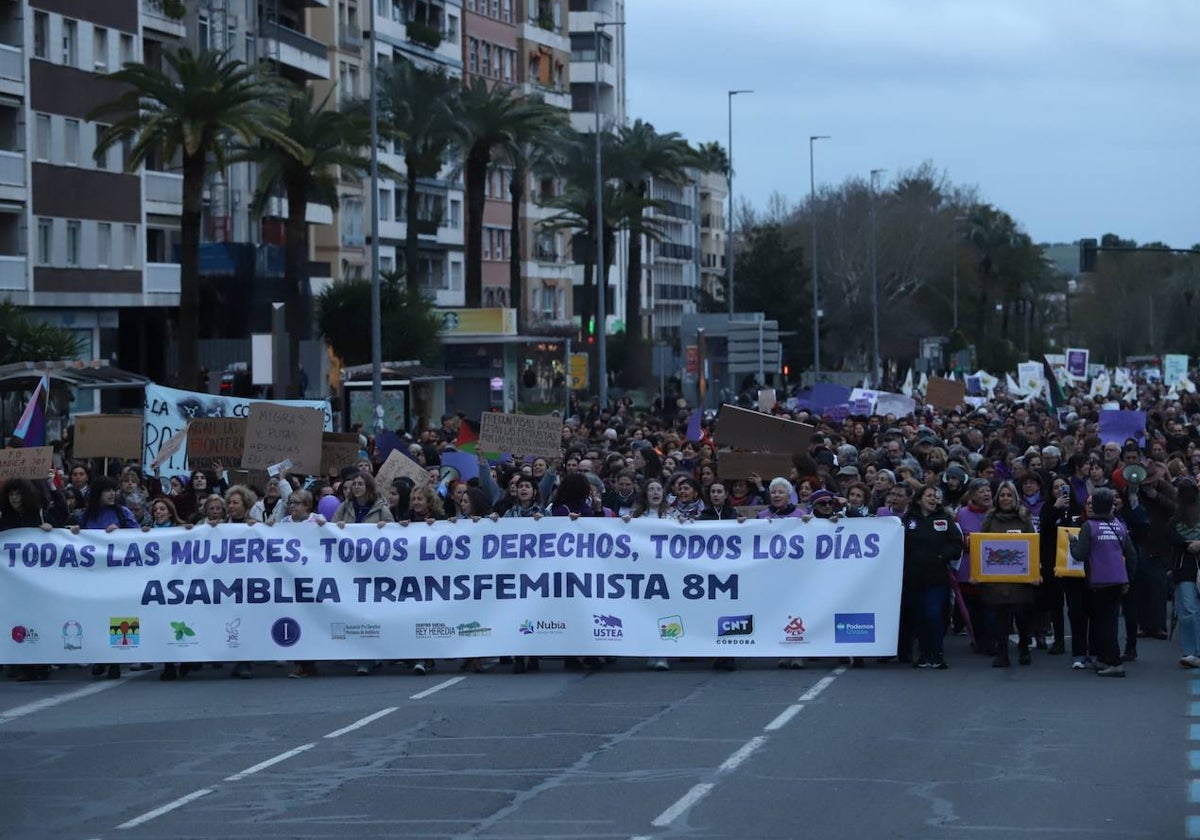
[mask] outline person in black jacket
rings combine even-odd
[[[703,509],[698,517],[700,521],[733,520],[744,521],[744,517],[740,517],[735,507],[730,501],[724,481],[718,479],[711,483],[706,491],[708,503]]]
[[[34,528],[46,531],[52,530],[52,525],[37,488],[34,483],[26,479],[12,478],[5,482],[0,493],[0,531],[24,528]],[[10,668],[9,673],[24,682],[49,678],[51,669],[49,665],[26,665]]]
[[[949,596],[948,574],[951,562],[961,557],[963,542],[962,531],[943,507],[941,494],[937,487],[924,487],[902,519],[905,537],[899,659],[905,662],[911,655],[912,639],[916,636],[919,655],[913,667],[944,670],[948,667],[943,655],[943,640]]]

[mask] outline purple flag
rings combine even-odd
[[[22,440],[23,447],[38,447],[46,445],[46,429],[45,402],[48,397],[48,376],[43,375],[31,396],[30,400],[15,429],[13,435]]]
[[[701,423],[702,419],[702,409],[698,407],[693,410],[688,422],[686,434],[686,441],[694,443],[699,443],[702,439],[703,435]]]

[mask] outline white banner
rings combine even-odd
[[[207,418],[244,418],[249,416],[249,405],[255,400],[174,389],[148,382],[145,388],[143,464],[147,470],[163,446],[177,434],[186,431],[189,420]],[[162,462],[160,469],[163,476],[188,474],[186,433],[176,452]],[[325,431],[332,431],[332,415],[330,406],[326,401],[296,400],[275,401],[279,405],[321,409],[325,417]],[[227,464],[227,467],[239,468],[240,464]]]
[[[796,657],[896,654],[904,536],[898,518],[796,520],[671,524],[656,520],[542,518],[403,526],[227,525],[114,533],[22,530],[6,532],[0,542],[0,613],[8,622],[0,662],[21,664],[265,660],[370,660],[518,655],[748,656]]]

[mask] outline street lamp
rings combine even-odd
[[[377,81],[378,65],[375,21],[376,17],[375,3],[370,3],[370,39],[369,70],[371,87],[369,109],[371,151],[370,162],[371,216],[371,308],[370,328],[372,357],[372,377],[373,429],[377,432],[383,430],[382,381],[382,328],[381,299],[379,207],[379,173],[378,150],[379,142]]]
[[[876,177],[887,171],[883,169],[872,169],[870,173],[870,215],[871,249],[872,297],[873,321],[873,383],[875,387],[879,388],[882,379],[881,372],[881,361],[879,331],[879,310],[877,264]]]
[[[734,194],[732,101],[734,96],[742,94],[753,94],[752,90],[731,90],[727,92],[728,116],[728,169],[729,211],[727,226],[726,254],[728,314],[731,323],[735,312],[734,267],[735,256],[734,241],[734,226],[735,198]],[[737,386],[734,372],[730,368],[729,375],[731,393],[736,393]]]
[[[596,270],[598,281],[598,303],[597,307],[598,335],[599,400],[602,408],[608,405],[608,385],[606,331],[606,275],[603,242],[603,181],[601,157],[600,78],[601,30],[610,26],[617,27],[626,25],[624,21],[595,21],[594,26],[594,58],[595,158],[596,180],[595,188],[596,222],[595,238]],[[638,290],[629,293],[640,294],[640,278],[636,278]],[[631,325],[626,325],[627,331]]]
[[[814,385],[819,379],[820,370],[819,299],[818,278],[817,223],[816,219],[817,213],[815,194],[814,144],[817,140],[830,139],[829,135],[810,136],[810,203],[812,246],[812,279],[814,350]]]

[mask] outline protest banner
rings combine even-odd
[[[528,415],[522,414],[489,412],[481,415],[478,445],[478,452],[509,453],[516,456],[541,456],[552,458],[560,456],[562,452],[562,420],[552,415]]]
[[[984,584],[1007,583],[1038,583],[1040,579],[1039,550],[1039,538],[1037,534],[977,533],[970,534],[970,580],[974,583]]]
[[[881,393],[877,397],[873,413],[884,416],[891,415],[897,418],[909,416],[916,412],[916,403],[914,399],[903,394]]]
[[[729,447],[754,451],[788,454],[807,451],[815,427],[780,417],[769,415],[728,404],[723,404],[717,416],[716,437],[722,447]]]
[[[190,469],[210,469],[219,462],[223,466],[235,466],[241,463],[244,447],[247,422],[245,418],[206,418],[189,421],[185,430],[187,449],[187,462]]]
[[[358,434],[352,433],[338,433],[324,432],[322,438],[320,475],[325,476],[336,475],[343,467],[356,465],[359,461],[360,451]]]
[[[74,434],[72,454],[76,458],[115,458],[136,460],[141,456],[143,427],[141,418],[135,415],[113,415],[92,414],[75,416],[74,421]]]
[[[49,446],[4,449],[0,450],[0,483],[12,478],[42,480],[47,478],[53,466],[53,448]]]
[[[966,394],[965,383],[934,376],[929,378],[925,399],[926,403],[935,407],[947,410],[958,408],[963,404]]]
[[[145,404],[143,416],[144,432],[144,451],[141,461],[146,465],[153,463],[161,447],[179,432],[187,430],[189,421],[201,419],[246,418],[251,399],[239,397],[226,397],[212,394],[169,388],[149,382],[145,388]],[[161,462],[162,476],[185,475],[188,471],[186,442],[181,449]],[[324,413],[324,431],[332,431],[332,412],[327,401],[292,400],[288,401],[275,401],[277,405],[316,408]],[[234,467],[240,462],[240,451],[238,458],[230,462]]]
[[[396,478],[406,477],[412,480],[416,487],[430,482],[429,473],[411,458],[396,448],[387,457],[375,476],[377,487],[385,490]]]
[[[793,468],[791,453],[770,453],[736,452],[722,450],[717,453],[717,465],[718,475],[723,479],[729,481],[746,478],[753,474],[760,476],[765,483],[769,483],[772,478],[780,476],[787,477]]]
[[[320,469],[323,428],[322,414],[318,409],[286,406],[268,402],[255,402],[250,404],[241,466],[246,469],[270,470],[280,464],[286,464],[288,471],[301,475],[317,473]]]
[[[1044,368],[1040,362],[1020,362],[1017,367],[1017,381],[1020,388],[1027,394],[1033,394],[1042,391],[1044,376]]]
[[[1164,369],[1164,382],[1170,387],[1176,387],[1184,380],[1188,379],[1188,370],[1189,356],[1185,354],[1166,354],[1163,359]]]
[[[1067,375],[1075,381],[1079,382],[1084,381],[1088,378],[1089,358],[1089,350],[1085,349],[1071,348],[1066,349],[1066,367]]]
[[[277,660],[377,660],[515,655],[838,657],[895,655],[897,640],[904,535],[898,518],[677,523],[637,518],[627,524],[603,519],[546,517],[411,527],[348,524],[344,529],[307,523],[250,528],[228,524],[202,528],[71,532],[24,529],[0,546],[0,614],[26,631],[0,641],[4,661],[15,664]]]
[[[1145,411],[1137,411],[1106,409],[1101,409],[1099,420],[1099,436],[1102,444],[1113,442],[1122,444],[1131,437],[1141,443],[1145,443],[1147,418]]]

